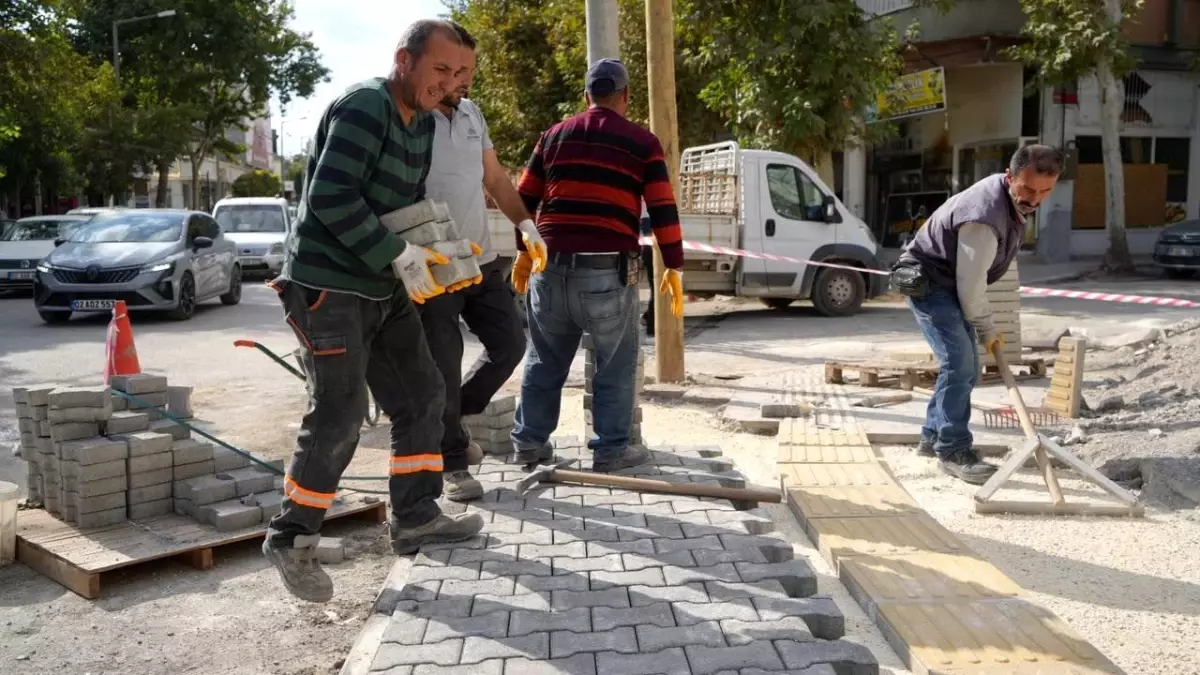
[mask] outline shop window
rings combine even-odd
[[[1101,137],[1097,136],[1078,136],[1075,141],[1078,152],[1078,163],[1083,164],[1103,164],[1103,159]]]
[[[1186,203],[1188,198],[1189,155],[1191,138],[1155,138],[1154,159],[1156,164],[1165,164],[1167,168],[1167,202]]]
[[[1121,154],[1123,164],[1148,164],[1152,163],[1152,143],[1153,139],[1148,137],[1120,137],[1120,144]]]

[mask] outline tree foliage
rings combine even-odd
[[[278,176],[273,172],[260,169],[244,173],[234,180],[231,187],[233,197],[279,197],[282,193],[282,184]]]
[[[1036,68],[1038,77],[1042,82],[1053,85],[1072,84],[1081,78],[1095,74],[1098,62],[1108,61],[1117,77],[1125,74],[1134,64],[1127,52],[1127,45],[1120,33],[1121,23],[1136,16],[1142,9],[1142,0],[1119,0],[1121,15],[1120,20],[1114,20],[1109,10],[1110,0],[1021,0],[1021,7],[1027,18],[1021,34],[1025,41],[1009,50],[1010,55]]]

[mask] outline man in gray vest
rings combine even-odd
[[[938,457],[942,472],[973,484],[984,484],[998,468],[981,460],[973,448],[973,438],[969,428],[971,395],[981,370],[977,342],[990,352],[1003,348],[1002,336],[995,326],[986,295],[987,286],[1001,279],[1015,258],[1025,237],[1026,219],[1052,192],[1062,171],[1062,155],[1057,149],[1042,145],[1029,145],[1016,150],[1005,173],[992,175],[950,198],[929,217],[899,260],[901,265],[918,266],[929,285],[925,295],[907,299],[917,321],[941,368],[929,405],[918,451],[922,456]]]

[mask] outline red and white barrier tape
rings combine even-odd
[[[1020,293],[1024,295],[1100,301],[1133,304],[1189,308],[1200,308],[1200,302],[1176,298],[1055,289],[1021,286]],[[686,250],[756,259],[850,270],[889,277],[890,271],[872,269],[839,264],[813,261],[777,255],[730,248],[686,240],[681,243]],[[653,244],[653,238],[643,236],[640,240],[641,245],[648,246]]]

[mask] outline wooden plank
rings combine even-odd
[[[196,550],[185,552],[175,557],[180,561],[198,570],[210,570],[213,566],[213,548],[205,548]]]
[[[17,541],[17,560],[86,599],[95,599],[100,595],[100,574],[86,572],[18,536]]]
[[[1050,515],[1100,516],[1109,517],[1144,517],[1144,506],[1140,503],[1127,506],[1117,505],[1099,505],[1067,502],[1058,506],[1049,502],[1042,503],[1018,501],[993,501],[975,502],[975,513],[986,514]]]
[[[1061,361],[1056,362],[1054,366],[1055,375],[1062,375],[1069,378],[1073,378],[1076,372],[1076,369],[1073,363],[1065,363]]]

